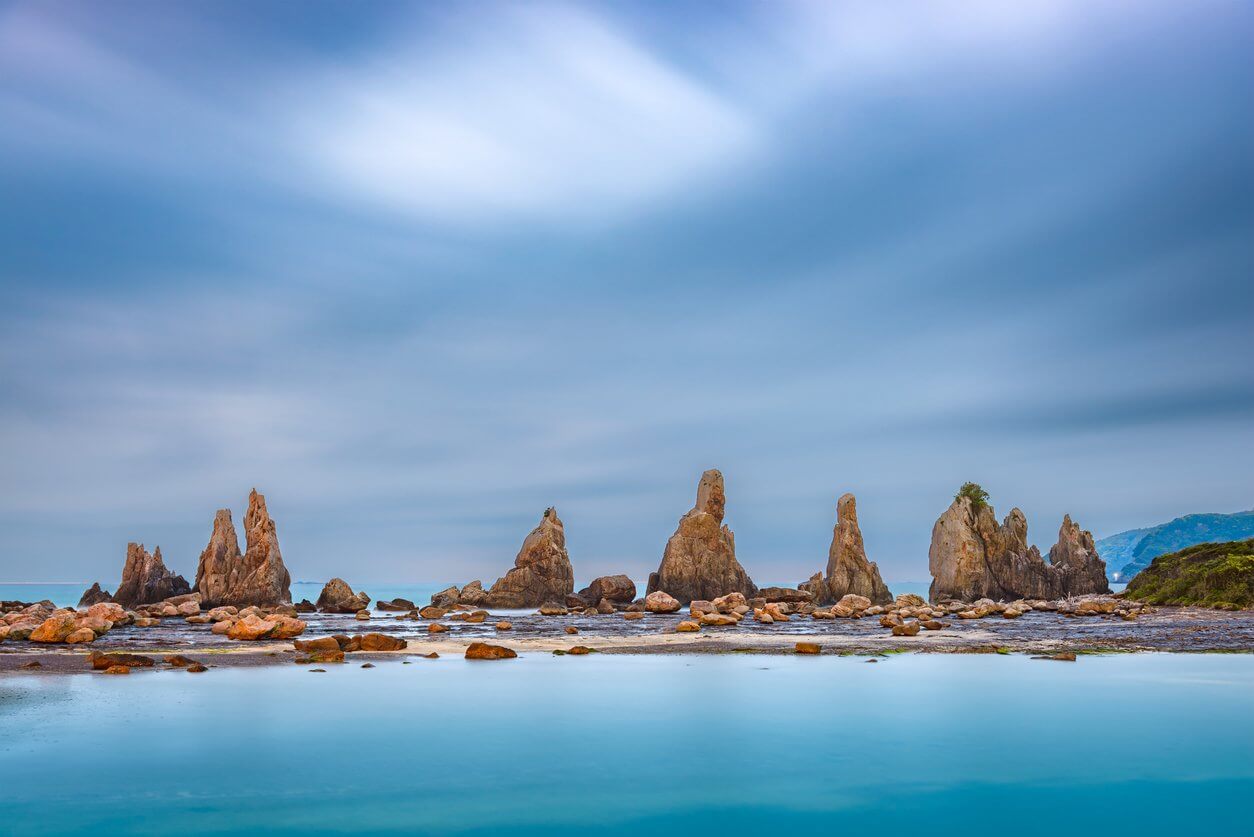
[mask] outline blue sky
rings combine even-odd
[[[759,583],[794,582],[823,567],[839,494],[855,491],[869,553],[890,580],[924,580],[930,528],[963,480],[981,481],[1001,514],[1022,507],[1034,541],[1047,550],[1065,512],[1099,536],[1189,513],[1254,507],[1254,105],[1254,11],[1242,2],[1022,2],[674,4],[114,3],[0,2],[0,580],[117,580],[128,540],[161,545],[168,564],[190,576],[219,506],[241,517],[249,487],[266,492],[293,578],[362,582],[497,578],[548,504],[563,516],[578,581],[622,570],[643,581],[708,467],[723,469],[740,559]]]

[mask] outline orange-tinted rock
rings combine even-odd
[[[821,653],[821,646],[817,643],[802,641],[795,644],[796,653],[808,655],[816,655]]]
[[[645,607],[649,612],[660,613],[668,613],[677,612],[682,606],[678,600],[664,591],[658,590],[648,594],[645,599]]]
[[[369,633],[360,637],[358,644],[362,651],[397,651],[407,649],[407,643],[404,639],[379,633]]]
[[[468,647],[465,653],[465,659],[491,660],[517,658],[516,652],[508,648],[481,642],[475,642]]]
[[[486,603],[493,607],[506,608],[520,608],[537,607],[549,601],[563,601],[574,589],[573,571],[565,545],[564,526],[553,507],[545,511],[539,524],[526,538],[516,558],[514,567],[495,583],[487,593]]]

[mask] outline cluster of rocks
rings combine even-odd
[[[11,609],[0,618],[0,640],[26,640],[39,643],[60,643],[71,644],[90,643],[116,626],[135,623],[136,616],[115,603],[101,602],[81,610],[54,607],[51,602],[45,601]]]
[[[111,675],[127,675],[135,668],[153,668],[157,664],[155,659],[145,655],[118,652],[104,653],[93,651],[88,655],[88,664],[94,670]],[[200,662],[181,655],[166,655],[164,661],[172,668],[182,669],[190,673],[201,673],[207,671],[207,667]]]
[[[1104,563],[1097,553],[1091,533],[1081,529],[1067,516],[1063,519],[1057,544],[1050,550],[1048,564],[1037,549],[1027,543],[1027,521],[1021,510],[1015,507],[999,526],[992,506],[959,495],[934,526],[929,553],[929,565],[933,579],[928,597],[933,601],[956,600],[969,602],[987,598],[997,601],[1029,600],[1052,600],[1088,594],[1110,593]]]
[[[445,608],[461,605],[475,607],[485,606],[506,609],[535,607],[553,600],[562,601],[574,591],[574,574],[565,543],[564,525],[553,507],[545,510],[539,523],[526,537],[515,559],[514,567],[485,591],[480,580],[472,581],[460,588],[452,586],[432,597],[431,604]]]
[[[142,544],[130,542],[117,592],[111,594],[97,582],[82,595],[79,608],[111,601],[129,610],[195,593],[203,606],[276,607],[290,603],[290,576],[282,560],[274,522],[268,514],[264,496],[253,489],[250,494],[245,520],[245,551],[241,553],[229,508],[216,513],[209,542],[199,559],[194,586],[165,566],[159,545],[150,554]]]
[[[301,655],[296,658],[296,663],[322,662],[344,662],[344,654],[360,652],[403,651],[409,646],[406,640],[379,633],[348,635],[340,634],[308,640],[295,640],[292,645]]]

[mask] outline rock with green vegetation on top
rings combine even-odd
[[[1150,565],[1135,576],[1126,589],[1126,597],[1159,605],[1193,605],[1226,609],[1254,608],[1254,538],[1242,541],[1201,544],[1156,557]]]

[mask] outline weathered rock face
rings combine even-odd
[[[837,503],[837,522],[834,528],[826,570],[826,580],[831,601],[836,601],[849,594],[863,596],[871,600],[873,604],[889,604],[893,597],[882,580],[876,564],[868,561],[856,513],[856,501],[853,494],[847,493],[840,497]]]
[[[355,613],[368,607],[371,600],[364,592],[355,594],[350,586],[340,578],[332,578],[324,587],[315,606],[319,612],[340,614]]]
[[[668,541],[658,571],[650,576],[647,593],[663,590],[683,603],[698,599],[713,599],[732,592],[738,592],[748,597],[756,596],[757,588],[736,559],[733,532],[723,523],[725,500],[724,482],[721,472],[711,469],[702,475],[698,488],[696,504],[680,521],[677,530]]]
[[[201,556],[196,579],[196,586],[207,608],[222,605],[251,606],[271,606],[290,602],[290,577],[281,557],[274,523],[268,514],[264,496],[254,490],[250,494],[245,520],[246,553],[241,555],[229,508],[220,510],[216,514],[210,542]]]
[[[159,547],[149,554],[142,544],[131,542],[128,546],[127,556],[119,586],[113,600],[124,607],[132,608],[138,605],[159,602],[170,597],[190,593],[190,587],[183,577],[173,573],[164,565]]]
[[[1103,564],[1096,555],[1091,536],[1081,532],[1067,517],[1064,521],[1059,543],[1051,552],[1060,562],[1056,565],[1046,563],[1037,548],[1027,543],[1027,519],[1017,507],[998,526],[992,506],[985,504],[976,509],[968,497],[958,497],[935,524],[929,554],[929,563],[933,579],[929,596],[934,601],[949,599],[973,601],[983,598],[998,600],[1033,599],[1056,599],[1062,596],[1108,591]]]
[[[634,582],[626,575],[601,576],[593,580],[591,584],[578,593],[579,597],[588,604],[597,605],[603,598],[612,602],[629,603],[636,598],[636,588]]]
[[[573,571],[565,545],[564,527],[553,508],[548,508],[545,512],[539,524],[526,538],[515,560],[515,567],[495,583],[488,592],[486,604],[492,607],[511,608],[523,608],[536,607],[550,601],[563,601],[574,589]]]
[[[78,604],[79,608],[89,607],[99,603],[112,601],[112,594],[102,588],[98,581],[90,588],[84,592]]]
[[[1072,521],[1069,515],[1065,515],[1059,533],[1058,541],[1049,551],[1050,565],[1061,573],[1061,595],[1070,596],[1111,592],[1108,584],[1105,563],[1098,555],[1091,532],[1082,529]]]

